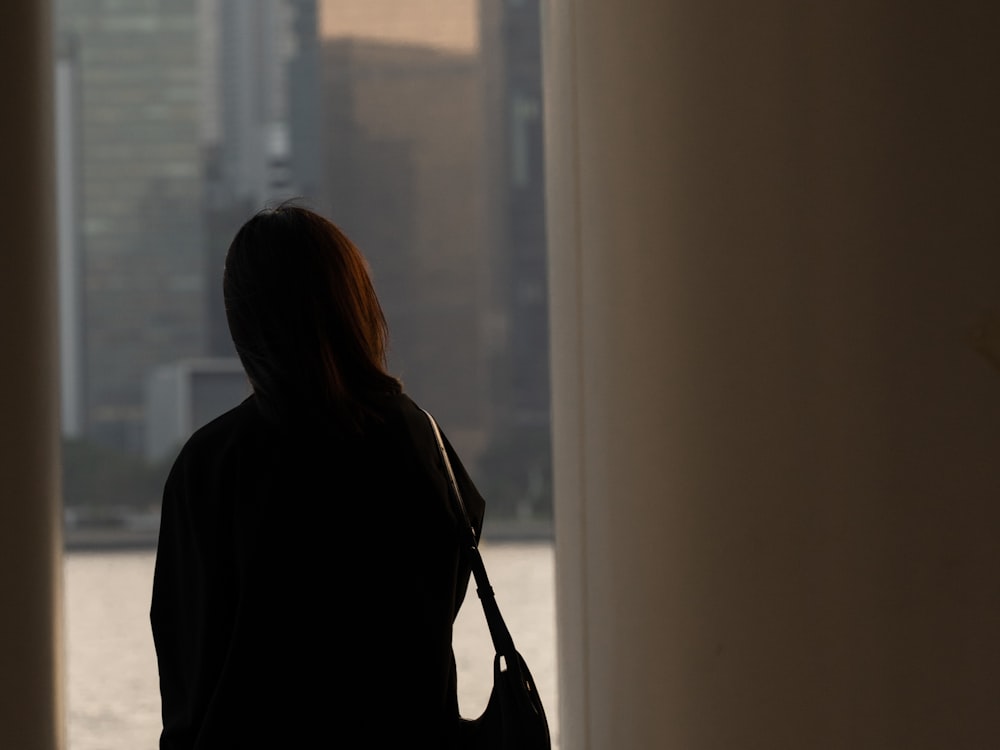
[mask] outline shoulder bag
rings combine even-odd
[[[459,718],[459,747],[463,750],[551,750],[550,734],[545,713],[528,666],[516,648],[495,599],[478,546],[475,531],[463,500],[438,427],[433,417],[425,411],[432,428],[447,477],[452,497],[458,509],[463,542],[466,546],[473,574],[494,647],[493,688],[485,710],[477,719]]]

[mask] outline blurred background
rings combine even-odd
[[[163,479],[177,449],[192,430],[240,401],[248,390],[228,334],[220,295],[223,258],[235,230],[258,209],[292,198],[336,221],[366,253],[390,324],[390,365],[414,398],[437,415],[488,499],[495,534],[551,534],[548,347],[538,0],[59,0],[55,2],[65,511],[68,545],[95,544],[152,534]]]
[[[68,738],[71,750],[129,750],[155,746],[160,724],[157,673],[147,621],[162,484],[177,451],[193,430],[243,400],[249,390],[228,333],[220,292],[224,258],[234,232],[257,210],[290,199],[331,217],[365,252],[390,326],[390,368],[417,402],[435,413],[489,504],[483,549],[506,616],[549,707],[556,745],[554,618],[546,254],[538,0],[55,0],[56,93]],[[475,597],[461,615],[455,634],[463,712],[473,716],[484,707],[492,680],[492,649]]]

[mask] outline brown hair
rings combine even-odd
[[[328,413],[359,427],[377,395],[402,392],[400,382],[386,371],[388,328],[364,257],[351,240],[331,221],[305,208],[285,204],[255,214],[236,234],[227,253],[223,283],[227,319],[236,350],[264,411],[279,421]]]

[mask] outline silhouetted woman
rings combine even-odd
[[[223,287],[230,332],[252,387],[251,397],[194,433],[180,451],[165,485],[151,609],[151,623],[159,669],[163,725],[159,746],[165,750],[243,748],[442,748],[450,745],[458,713],[451,627],[466,592],[469,571],[459,550],[457,526],[429,423],[385,367],[387,327],[362,254],[332,222],[304,208],[287,205],[255,215],[238,231],[227,253]],[[447,446],[466,502],[479,529],[484,505],[454,452]]]

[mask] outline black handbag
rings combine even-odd
[[[467,546],[472,572],[494,646],[493,688],[486,707],[481,715],[474,719],[460,718],[458,730],[459,747],[463,750],[551,750],[550,734],[544,709],[527,664],[517,650],[497,604],[478,546],[474,528],[465,506],[438,427],[433,417],[425,411],[433,431],[462,526],[463,543]]]

